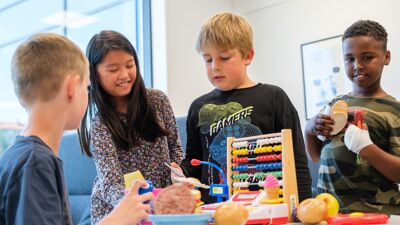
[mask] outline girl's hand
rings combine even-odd
[[[172,161],[171,166],[171,167],[175,169],[171,169],[171,179],[172,183],[179,183],[183,182],[179,180],[179,178],[187,178],[184,176],[180,176],[183,175],[183,171],[182,168],[180,168],[178,164]],[[194,185],[188,182],[184,182],[183,181],[184,185],[192,189],[196,188],[195,187]],[[180,171],[177,174],[176,170]]]
[[[151,212],[151,208],[150,204],[144,203],[150,201],[154,199],[153,193],[149,192],[142,195],[138,195],[138,191],[140,187],[145,188],[147,187],[147,182],[138,180],[133,183],[131,188],[127,194],[119,203],[110,214],[103,219],[99,224],[104,225],[118,224],[119,225],[135,225],[143,220],[147,219],[150,212]]]
[[[176,178],[186,177],[183,172],[182,168],[180,168],[178,164],[174,162],[172,162],[171,165],[171,179],[172,183],[177,183],[179,182]]]

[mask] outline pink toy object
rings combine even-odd
[[[275,176],[271,175],[268,175],[265,179],[264,186],[264,190],[266,194],[266,196],[264,196],[268,199],[275,199],[279,198],[279,193],[280,185],[278,180]]]

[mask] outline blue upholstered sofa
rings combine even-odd
[[[93,182],[96,175],[96,168],[93,159],[82,154],[77,134],[76,132],[64,134],[59,151],[59,157],[63,160],[64,170],[69,196],[73,224],[86,225],[90,225],[90,198]]]
[[[65,176],[69,195],[72,217],[74,225],[90,225],[90,198],[93,182],[96,175],[96,169],[92,158],[83,155],[81,151],[77,135],[75,132],[65,134],[62,140],[59,152],[59,157],[63,160]],[[186,136],[186,117],[177,117],[177,124],[182,144],[185,151],[187,137]],[[310,169],[313,179],[313,188],[316,188],[317,172],[318,165],[311,162],[309,162]]]

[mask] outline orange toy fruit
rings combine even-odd
[[[327,215],[327,207],[324,201],[320,199],[314,198],[310,198],[302,201],[299,205],[297,211],[297,216],[303,224],[317,224],[326,219]]]
[[[243,206],[238,204],[232,203],[227,203],[218,207],[215,212],[214,216],[215,224],[218,225],[243,225],[246,223],[248,216],[248,210]]]

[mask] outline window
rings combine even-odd
[[[92,36],[102,30],[114,30],[122,33],[132,42],[138,54],[140,63],[141,72],[148,87],[152,87],[151,70],[151,60],[150,7],[150,0],[87,0],[83,1],[71,0],[58,0],[46,1],[45,4],[40,0],[6,0],[0,2],[0,98],[0,130],[2,124],[18,124],[18,126],[26,122],[26,114],[24,110],[20,105],[17,98],[14,93],[10,72],[11,58],[17,46],[22,42],[32,35],[39,32],[55,32],[66,36],[72,40],[85,52],[87,44]],[[4,132],[0,132],[0,142],[3,140],[1,136]],[[2,151],[2,143],[0,143],[0,155]],[[41,4],[41,8],[36,6]]]

